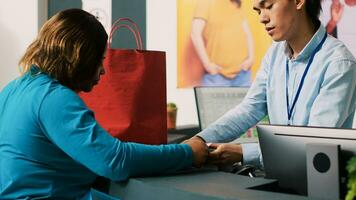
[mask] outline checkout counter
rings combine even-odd
[[[129,200],[133,199],[138,200],[198,200],[226,200],[230,199],[259,200],[271,199],[280,200],[295,200],[312,199],[305,196],[283,193],[273,191],[273,186],[276,181],[262,178],[251,178],[247,176],[237,175],[230,173],[222,172],[212,168],[202,168],[183,171],[175,174],[164,175],[152,177],[134,177],[125,182],[115,183],[110,184],[109,194],[122,200]],[[195,135],[199,130],[197,126],[188,125],[175,130],[170,130],[168,134],[168,143],[179,143]]]
[[[208,169],[202,169],[184,172],[177,174],[153,177],[144,177],[130,178],[128,181],[120,183],[111,183],[109,194],[122,200],[132,199],[139,200],[194,200],[227,200],[231,199],[238,200],[263,200],[267,199],[282,200],[293,200],[314,199],[304,196],[268,191],[268,185],[273,185],[275,181],[262,178],[254,178]],[[260,187],[266,185],[266,187]]]

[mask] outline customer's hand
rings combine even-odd
[[[208,152],[208,148],[206,144],[203,140],[198,137],[191,137],[193,138],[184,141],[183,143],[187,144],[191,147],[193,154],[193,166],[196,167],[201,167],[206,161],[209,153]]]
[[[214,151],[210,152],[208,160],[208,163],[211,164],[220,166],[221,165],[227,165],[235,163],[241,161],[243,156],[242,152],[242,148],[240,144],[228,143],[213,143],[208,147],[215,149]]]

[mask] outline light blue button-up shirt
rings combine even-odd
[[[239,137],[248,129],[260,121],[264,116],[268,114],[271,124],[287,125],[288,121],[286,91],[286,63],[288,60],[289,70],[288,88],[289,98],[289,104],[292,105],[303,74],[309,59],[314,50],[321,41],[326,32],[325,28],[321,25],[315,34],[299,55],[295,58],[291,58],[290,50],[286,42],[279,42],[273,43],[263,59],[261,67],[254,82],[245,98],[243,102],[219,119],[209,127],[198,134],[208,142],[229,142]],[[290,123],[291,125],[333,127],[351,128],[355,111],[356,91],[356,62],[354,57],[342,42],[328,35],[325,42],[321,48],[316,54],[307,74],[298,100],[292,113]],[[243,164],[251,164],[261,167],[262,161],[258,144],[254,143],[242,144],[243,154]]]

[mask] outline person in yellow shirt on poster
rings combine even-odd
[[[254,56],[253,39],[246,19],[241,8],[241,0],[198,0],[194,15],[193,15],[191,36],[192,42],[206,72],[202,79],[201,86],[250,86],[251,82],[251,67],[253,63]]]

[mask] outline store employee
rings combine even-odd
[[[255,80],[243,102],[238,106],[227,113],[209,127],[190,140],[202,140],[206,142],[222,143],[210,145],[217,149],[209,155],[214,164],[227,164],[241,161],[245,164],[252,164],[258,167],[263,167],[258,144],[241,144],[223,143],[231,141],[239,137],[247,130],[259,122],[264,116],[269,115],[270,124],[351,128],[355,112],[356,88],[356,62],[354,57],[342,42],[326,33],[325,27],[320,24],[319,17],[321,6],[321,0],[253,0],[254,9],[259,15],[260,21],[274,41],[264,58],[260,69]]]

